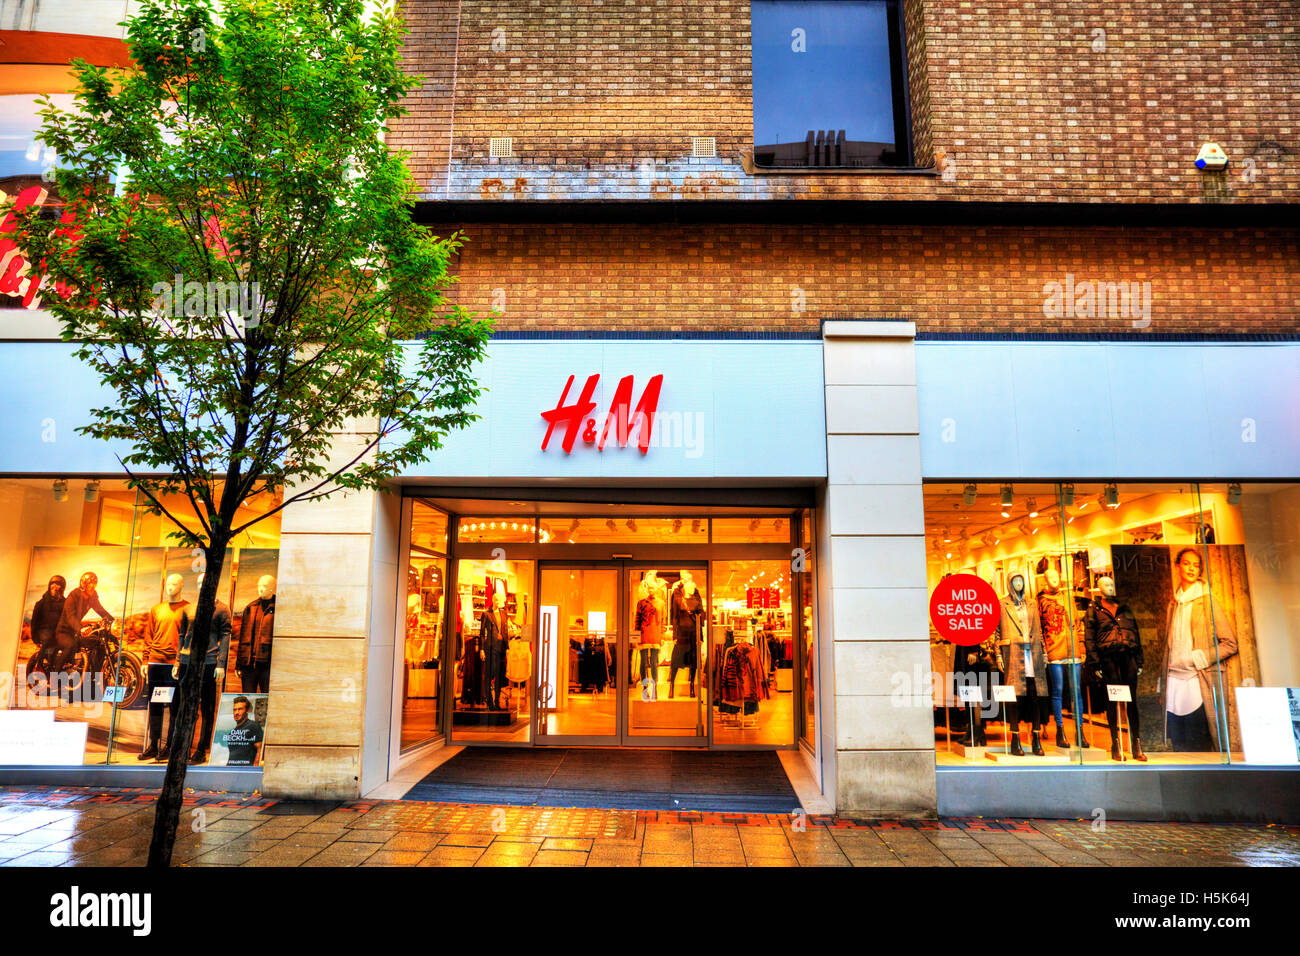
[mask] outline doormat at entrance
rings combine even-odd
[[[659,811],[721,811],[741,813],[789,813],[801,806],[775,752],[718,752],[655,750],[468,748],[427,775],[402,798],[407,801],[522,806]]]

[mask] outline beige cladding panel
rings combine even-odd
[[[268,733],[268,744],[360,746],[362,739],[362,711],[364,698],[366,641],[360,639],[282,637],[275,639]]]
[[[360,749],[356,747],[324,746],[269,746],[265,749],[262,793],[266,796],[274,798],[333,800],[351,800],[359,797]]]
[[[366,637],[368,633],[368,604],[370,581],[370,534],[319,534],[293,533],[282,534],[279,566],[280,572],[276,621],[276,636]]]
[[[933,748],[932,743],[929,749],[921,750],[869,751],[842,751],[837,754],[837,812],[842,815],[869,817],[900,817],[909,818],[934,817],[937,805],[937,792]]]

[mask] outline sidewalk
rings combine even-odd
[[[341,803],[278,802],[255,795],[189,792],[173,859],[175,865],[241,866],[909,866],[1300,866],[1300,827],[1115,822],[1097,832],[1092,821],[957,819],[933,821],[857,821],[820,817],[508,807],[370,800]],[[146,858],[156,790],[0,786],[0,866],[142,866]]]

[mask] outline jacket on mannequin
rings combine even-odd
[[[675,641],[695,642],[700,637],[700,627],[703,614],[703,602],[697,586],[688,597],[684,593],[684,589],[679,585],[672,591],[670,617]]]
[[[1071,656],[1071,636],[1068,616],[1066,612],[1066,601],[1068,596],[1063,589],[1054,590],[1046,589],[1039,592],[1038,599],[1038,608],[1043,642],[1047,660],[1051,662],[1059,662]]]
[[[1034,677],[1036,697],[1051,697],[1046,668],[1046,659],[1037,604],[1026,597],[1018,604],[1010,594],[1002,598],[1000,623],[997,642],[1003,681],[1006,685],[1015,687],[1017,696],[1026,696],[1028,692],[1027,677]],[[1032,674],[1028,673],[1026,667],[1026,649],[1032,664]]]
[[[270,662],[272,651],[275,605],[275,594],[267,598],[258,598],[249,603],[242,612],[237,661],[238,667],[250,667],[257,664],[264,664]]]
[[[228,659],[232,620],[229,607],[217,599],[214,606],[208,646],[204,660],[204,665],[225,667]],[[180,638],[179,647],[179,664],[187,665],[191,654],[192,636],[191,630],[187,628]]]

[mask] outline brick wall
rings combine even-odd
[[[453,268],[460,278],[454,289],[459,303],[487,315],[495,302],[503,307],[498,329],[607,329],[815,331],[824,318],[893,317],[916,320],[920,331],[1058,332],[1133,332],[1132,316],[1049,317],[1044,314],[1045,284],[1066,281],[1150,283],[1151,321],[1145,332],[1288,333],[1300,332],[1300,233],[1280,230],[1116,229],[746,225],[560,225],[478,224],[463,228],[468,241]]]
[[[393,143],[414,153],[417,176],[427,198],[845,198],[1172,202],[1295,202],[1300,200],[1300,23],[1294,1],[1245,0],[1230,5],[1164,0],[1130,0],[1094,7],[1067,0],[907,0],[919,155],[933,150],[951,163],[952,181],[933,175],[754,175],[744,166],[753,142],[748,0],[461,0],[408,0],[411,67],[430,78],[411,104],[412,115],[395,125]],[[1196,151],[1204,140],[1218,140],[1235,164],[1223,182],[1193,167]],[[718,161],[687,160],[692,134],[717,136]],[[488,137],[514,136],[516,159],[488,160]],[[448,110],[450,74],[455,75],[455,116]],[[450,183],[442,156],[452,135]],[[1253,160],[1253,178],[1241,174]]]

